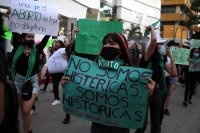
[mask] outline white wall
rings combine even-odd
[[[144,27],[150,25],[160,19],[161,10],[160,12],[161,6],[161,1],[159,0],[118,0],[114,3],[117,5],[117,17],[123,20],[124,21],[124,25],[123,28],[125,29],[130,28],[130,24],[133,23],[137,25],[138,23],[141,27],[142,29],[142,33],[144,31]]]
[[[84,5],[91,8],[99,9],[100,7],[100,0],[73,0]]]

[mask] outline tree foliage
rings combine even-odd
[[[200,24],[200,18],[199,14],[197,15],[190,15],[190,18],[187,22],[187,26],[189,29],[192,25],[196,25]],[[192,4],[191,5],[190,9],[196,12],[200,12],[200,0],[194,0]]]
[[[137,25],[131,24],[131,25],[130,29],[126,29],[127,32],[128,30],[128,38],[130,38],[134,36],[135,35],[139,35],[141,38],[142,34],[140,31],[141,29],[139,25]]]

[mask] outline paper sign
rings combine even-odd
[[[9,3],[13,0],[0,0],[0,6],[7,7],[9,7]],[[25,0],[28,1],[35,1],[33,0]],[[21,1],[23,0],[19,0],[17,1]]]
[[[48,69],[50,74],[55,73],[63,73],[65,70],[67,66],[67,61],[63,56],[63,55],[65,52],[65,48],[61,48],[59,49],[51,56],[50,57],[48,60]]]
[[[9,27],[11,31],[15,32],[32,33],[37,34],[50,35],[57,36],[58,32],[58,28],[59,24],[58,15],[59,9],[58,11],[58,6],[52,4],[36,1],[11,1],[10,3],[11,9],[11,13],[9,17]]]
[[[111,32],[117,32],[122,33],[122,22],[113,22],[99,21],[83,19],[80,19],[78,23],[79,24],[79,28],[81,29],[78,33],[76,37],[76,41],[75,50],[77,53],[90,54],[94,55],[98,55],[102,47],[102,43],[103,37],[107,34]]]
[[[58,40],[62,41],[64,44],[64,40],[65,36],[58,36],[57,39]]]
[[[200,40],[196,39],[192,39],[191,41],[190,39],[190,49],[197,48],[199,48],[200,46]]]
[[[95,20],[97,20],[98,16],[98,9],[87,8],[89,9],[87,9],[86,19]]]
[[[188,65],[189,63],[188,62],[188,58],[190,53],[190,49],[180,48],[174,47],[170,47],[170,51],[174,59],[176,65],[177,64]]]
[[[109,126],[121,127],[126,128],[137,128],[142,127],[146,116],[148,96],[148,89],[143,87],[149,82],[144,77],[151,77],[152,71],[148,69],[120,66],[117,71],[98,67],[97,63],[83,58],[77,57],[72,55],[68,63],[68,68],[66,69],[65,76],[70,78],[70,82],[64,85],[63,90],[63,109],[65,112],[83,119],[103,124]]]
[[[199,60],[194,60],[190,63],[189,68],[189,72],[199,72],[200,70],[200,60],[198,59]]]
[[[111,19],[108,17],[100,17],[100,21],[109,21]]]

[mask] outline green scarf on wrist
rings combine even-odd
[[[166,84],[165,78],[164,65],[164,57],[162,56],[160,56],[161,60],[160,59],[159,66],[160,66],[162,70],[161,69],[162,73],[162,78],[161,91],[161,95],[166,94],[168,94],[168,90]],[[147,69],[151,69],[152,63],[151,59],[148,64]]]
[[[28,64],[28,68],[25,79],[24,83],[26,82],[28,78],[30,78],[33,68],[35,64],[36,58],[36,48],[34,45],[31,50]],[[24,46],[22,45],[20,45],[15,53],[13,61],[11,67],[11,76],[13,80],[14,80],[16,68],[17,63],[18,59],[21,55],[22,54],[24,53]]]

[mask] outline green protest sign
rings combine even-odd
[[[51,46],[55,39],[51,39],[50,41],[49,39],[45,47],[48,48]]]
[[[200,40],[196,39],[192,39],[191,41],[190,39],[190,49],[195,48],[199,48],[200,46]]]
[[[63,109],[65,112],[83,119],[99,123],[110,126],[114,126],[126,128],[134,128],[134,129],[143,127],[143,125],[146,114],[147,109],[148,89],[143,87],[149,82],[144,77],[151,77],[152,71],[148,69],[137,68],[133,67],[120,66],[117,71],[109,69],[103,68],[99,68],[97,63],[86,59],[74,56],[71,56],[68,62],[68,66],[65,73],[65,76],[70,78],[70,82],[64,85],[62,95],[63,93]]]
[[[90,54],[94,55],[98,55],[102,47],[102,41],[104,36],[108,33],[113,32],[117,32],[122,33],[122,22],[113,22],[99,21],[83,19],[80,19],[78,22],[78,23],[80,30],[77,35],[76,37],[76,41],[75,50],[77,53]]]
[[[194,60],[190,63],[189,68],[189,72],[199,72],[200,70],[200,60],[198,59],[196,60]]]
[[[188,58],[190,53],[190,49],[180,48],[174,47],[170,47],[170,51],[174,59],[176,65],[177,64],[188,65],[189,63],[188,62]]]
[[[12,36],[12,33],[7,26],[4,26],[3,29],[5,32],[3,38],[7,40],[11,40]]]

